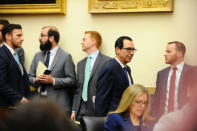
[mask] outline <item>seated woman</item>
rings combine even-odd
[[[149,117],[150,99],[149,94],[146,88],[141,85],[137,85],[137,84],[129,87],[125,90],[120,101],[120,103],[118,107],[114,112],[110,112],[108,115],[107,119],[104,126],[104,131],[139,131],[150,130],[147,124],[151,119],[150,115]]]

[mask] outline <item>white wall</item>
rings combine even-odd
[[[60,15],[1,15],[0,18],[4,18],[13,23],[18,23],[22,25],[24,34],[24,39],[23,48],[25,49],[26,57],[25,65],[28,72],[34,54],[39,50],[39,43],[38,39],[40,34],[40,30],[43,26],[54,25],[59,29],[61,37],[60,42],[60,46],[72,55],[74,60],[75,64],[87,55],[81,51],[81,46],[80,44],[85,30],[96,30],[100,32],[103,38],[103,42],[101,50],[104,54],[112,57],[115,55],[114,50],[114,41],[120,36],[127,35],[133,38],[135,45],[138,50],[135,55],[132,61],[129,65],[132,69],[132,73],[135,83],[139,83],[149,87],[155,87],[155,83],[157,71],[167,66],[165,64],[163,55],[165,51],[165,47],[168,42],[176,40],[182,41],[186,45],[187,51],[186,61],[192,64],[196,64],[195,57],[197,53],[195,53],[197,49],[196,44],[197,26],[197,18],[195,13],[197,12],[197,0],[175,0],[174,5],[174,12],[162,13],[132,13],[110,14],[88,14],[88,0],[67,0],[67,12],[66,16]]]

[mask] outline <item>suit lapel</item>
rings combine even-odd
[[[62,52],[59,46],[58,49],[52,63],[50,67],[51,72],[59,59],[61,55],[61,51]]]
[[[185,64],[184,64],[181,74],[179,82],[178,95],[178,104],[179,108],[181,105],[179,104],[184,103],[183,100],[187,95],[187,86],[184,82],[184,77],[186,73],[188,70],[188,66]]]
[[[93,68],[91,72],[90,79],[91,79],[93,75],[99,64],[101,58],[101,54],[99,53],[95,61]]]
[[[170,69],[170,67],[169,67],[165,70],[167,71],[164,71],[162,75],[161,74],[160,78],[162,81],[161,85],[163,85],[160,91],[162,91],[160,93],[162,94],[161,99],[163,99],[162,102],[163,103],[159,106],[164,107],[165,107],[166,96],[167,92],[167,87],[168,77]]]
[[[40,60],[43,64],[45,63],[46,51],[45,51],[41,53]]]
[[[21,70],[14,57],[9,50],[4,44],[2,47],[6,52],[7,54],[12,60],[15,64],[16,67],[22,76]]]
[[[79,69],[81,71],[77,71],[82,73],[80,73],[82,76],[82,80],[84,83],[85,73],[85,67],[87,59],[87,57],[82,61],[81,65],[78,66],[80,66]]]
[[[131,70],[129,66],[126,66],[127,70],[131,80],[131,84],[133,84],[133,79],[131,75]]]

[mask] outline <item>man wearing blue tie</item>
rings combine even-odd
[[[19,60],[18,55],[15,50],[21,46],[24,39],[23,38],[22,28],[20,25],[16,24],[8,24],[3,27],[2,32],[2,37],[4,42],[2,47],[0,49],[0,107],[4,107],[13,106],[19,103],[23,104],[28,102],[27,98],[29,94],[29,81],[28,76],[25,69]]]
[[[96,116],[106,116],[109,111],[113,111],[117,108],[120,101],[122,95],[124,91],[128,86],[133,84],[133,81],[130,68],[126,64],[131,61],[132,58],[136,50],[134,46],[133,42],[131,38],[126,36],[121,36],[116,40],[115,45],[115,50],[116,54],[115,58],[103,67],[100,72],[99,75],[97,83],[96,95],[95,106],[95,112]]]

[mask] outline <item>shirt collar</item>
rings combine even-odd
[[[91,59],[94,59],[98,56],[99,52],[98,50],[93,53],[87,56],[91,57]]]
[[[0,47],[4,46],[3,45],[3,44],[4,43],[0,44]]]
[[[56,46],[56,47],[50,50],[50,55],[52,55],[56,54],[57,50],[58,50],[59,46]]]
[[[119,63],[122,68],[126,67],[127,66],[123,64],[118,60],[119,59],[115,57],[116,61]]]
[[[13,56],[15,52],[14,49],[12,49],[9,45],[5,44],[4,44],[9,50]]]
[[[178,70],[182,70],[184,65],[184,61],[183,60],[180,64],[176,65],[177,69]],[[173,67],[175,66],[171,66],[171,70]]]

